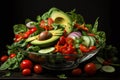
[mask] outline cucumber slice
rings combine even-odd
[[[94,64],[96,65],[96,69],[99,70],[102,66],[102,65],[98,63]]]
[[[38,51],[39,53],[44,54],[49,53],[55,50],[55,47],[47,47],[49,48],[45,48]]]
[[[90,46],[94,46],[95,42],[95,38],[91,36],[89,36],[91,43],[90,41]]]
[[[101,70],[102,68],[102,71],[110,73],[115,72],[115,68],[112,66],[111,66],[105,65],[107,66],[102,66]]]
[[[97,61],[102,64],[104,63],[102,62],[106,61],[101,57],[96,56]]]
[[[91,41],[89,37],[90,36],[82,36],[83,41],[82,44],[88,47],[90,46]]]

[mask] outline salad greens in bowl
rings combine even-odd
[[[22,61],[20,60],[26,59],[26,58],[31,60],[36,63],[40,63],[43,67],[52,70],[66,70],[71,69],[76,67],[81,63],[89,59],[99,52],[99,50],[105,46],[106,36],[104,31],[99,31],[98,28],[98,23],[99,17],[97,18],[96,19],[94,24],[89,24],[85,23],[83,16],[82,16],[79,14],[75,13],[75,9],[69,12],[65,12],[57,8],[53,7],[42,15],[37,16],[37,17],[36,21],[34,21],[28,18],[29,19],[26,19],[24,24],[17,24],[13,26],[13,29],[15,37],[13,38],[14,42],[10,45],[7,45],[8,51],[8,55],[10,55],[12,53],[16,53],[17,56],[14,62],[9,64],[10,65],[17,65],[15,66],[10,66],[3,69],[15,69],[20,67],[16,66]],[[3,66],[11,60],[7,60],[7,62],[0,66]]]

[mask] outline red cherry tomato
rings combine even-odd
[[[9,57],[12,58],[16,56],[16,54],[15,53],[11,53]]]
[[[72,75],[77,76],[82,74],[82,70],[80,68],[76,68],[72,70]]]
[[[3,62],[7,61],[8,57],[7,55],[3,55],[0,59],[1,62]]]
[[[20,64],[20,68],[22,69],[26,69],[25,68],[31,69],[33,65],[31,61],[28,59],[23,60]]]
[[[34,72],[38,74],[42,72],[43,69],[41,65],[39,64],[35,64],[34,67]]]
[[[94,75],[96,72],[97,71],[96,66],[94,63],[90,62],[91,63],[87,63],[84,67],[85,74],[86,73],[89,75]]]
[[[22,75],[28,76],[26,75],[31,75],[31,69],[26,68],[22,70]]]

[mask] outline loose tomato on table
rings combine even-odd
[[[2,57],[1,55],[0,61],[3,62],[7,61],[7,60],[9,56],[5,55],[3,55]]]
[[[28,59],[26,59],[22,60],[22,62],[20,63],[20,67],[22,70],[26,68],[31,69],[32,69],[33,65],[32,61]]]
[[[72,75],[74,76],[78,76],[82,74],[82,69],[80,68],[76,68],[72,70]]]
[[[90,75],[94,75],[96,73],[97,69],[95,63],[91,62],[88,63],[84,66],[84,70],[86,74]]]
[[[35,73],[39,74],[40,73],[44,70],[43,69],[41,65],[39,64],[35,64],[33,68]]]
[[[31,75],[31,69],[27,68],[26,68],[22,70],[22,75],[26,76]]]

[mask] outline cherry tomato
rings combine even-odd
[[[9,57],[12,58],[16,56],[16,54],[15,53],[11,53]]]
[[[27,59],[23,60],[20,64],[20,68],[23,69],[27,68],[30,69],[32,68],[33,64],[29,59]]]
[[[22,70],[22,75],[27,76],[27,75],[31,75],[31,69],[26,68]]]
[[[3,62],[7,61],[8,57],[7,55],[3,55],[0,59],[1,62]]]
[[[33,68],[34,68],[34,72],[38,74],[42,72],[43,69],[41,65],[39,64],[35,64]]]
[[[84,67],[85,74],[86,73],[89,75],[94,75],[96,72],[97,71],[96,66],[94,63],[90,62],[91,63],[87,63]]]
[[[82,74],[82,72],[81,68],[76,68],[72,70],[72,75],[77,76]]]

